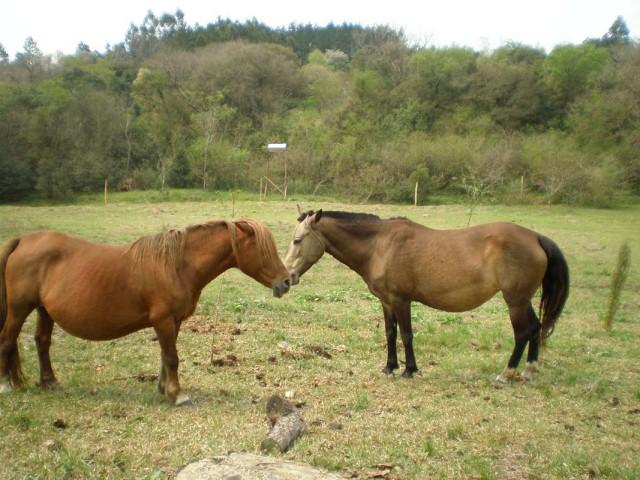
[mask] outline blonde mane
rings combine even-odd
[[[242,218],[243,219],[230,221],[226,220],[215,220],[205,223],[192,225],[182,229],[173,229],[153,235],[142,237],[130,244],[126,251],[131,254],[136,263],[141,263],[148,259],[161,263],[166,267],[177,269],[181,266],[188,232],[202,228],[211,229],[225,224],[230,234],[233,255],[237,259],[238,255],[237,238],[237,223],[245,223],[251,227],[255,234],[257,247],[263,262],[271,261],[279,258],[271,232],[262,224],[252,219]]]
[[[279,260],[280,258],[275,245],[275,241],[270,230],[261,223],[251,219],[245,218],[233,222],[236,223],[246,223],[253,229],[256,239],[256,243],[263,265],[268,262],[272,262],[275,260]]]

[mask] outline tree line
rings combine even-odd
[[[0,201],[12,201],[37,195],[54,198],[103,188],[105,178],[114,189],[161,189],[172,187],[257,190],[263,176],[279,183],[288,167],[289,192],[335,194],[355,200],[411,202],[417,182],[423,202],[435,193],[486,195],[507,202],[558,202],[610,206],[615,192],[640,193],[640,49],[620,17],[601,38],[586,39],[581,45],[557,45],[551,52],[512,42],[486,53],[463,47],[438,47],[410,44],[401,30],[352,24],[294,25],[276,30],[256,21],[235,22],[222,18],[206,26],[189,26],[179,12],[157,16],[150,12],[140,25],[131,25],[123,42],[98,52],[81,42],[74,55],[45,56],[31,37],[12,61],[0,43]],[[275,142],[288,142],[286,158],[266,152],[264,145]]]

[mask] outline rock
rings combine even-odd
[[[177,474],[176,480],[346,480],[344,477],[305,464],[281,460],[271,457],[238,452],[199,461],[189,464]]]

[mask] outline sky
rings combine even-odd
[[[601,37],[620,14],[624,18],[632,37],[640,39],[640,0],[530,0],[526,2],[515,0],[370,0],[366,1],[344,0],[145,0],[112,0],[95,2],[91,0],[1,0],[0,5],[0,42],[12,58],[22,49],[26,37],[32,36],[44,54],[74,53],[78,44],[83,41],[94,50],[105,51],[106,45],[122,42],[131,23],[140,25],[149,9],[157,15],[183,10],[188,25],[207,25],[219,17],[242,21],[254,18],[272,27],[286,26],[292,23],[309,23],[321,26],[331,22],[338,23],[347,22],[370,26],[385,25],[403,29],[411,42],[423,45],[447,46],[452,45],[467,46],[479,51],[491,50],[511,41],[543,48],[548,52],[557,44],[580,43],[586,38]]]

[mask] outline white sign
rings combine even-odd
[[[285,143],[273,143],[267,145],[267,150],[270,151],[277,151],[286,150],[287,148],[287,144]]]

